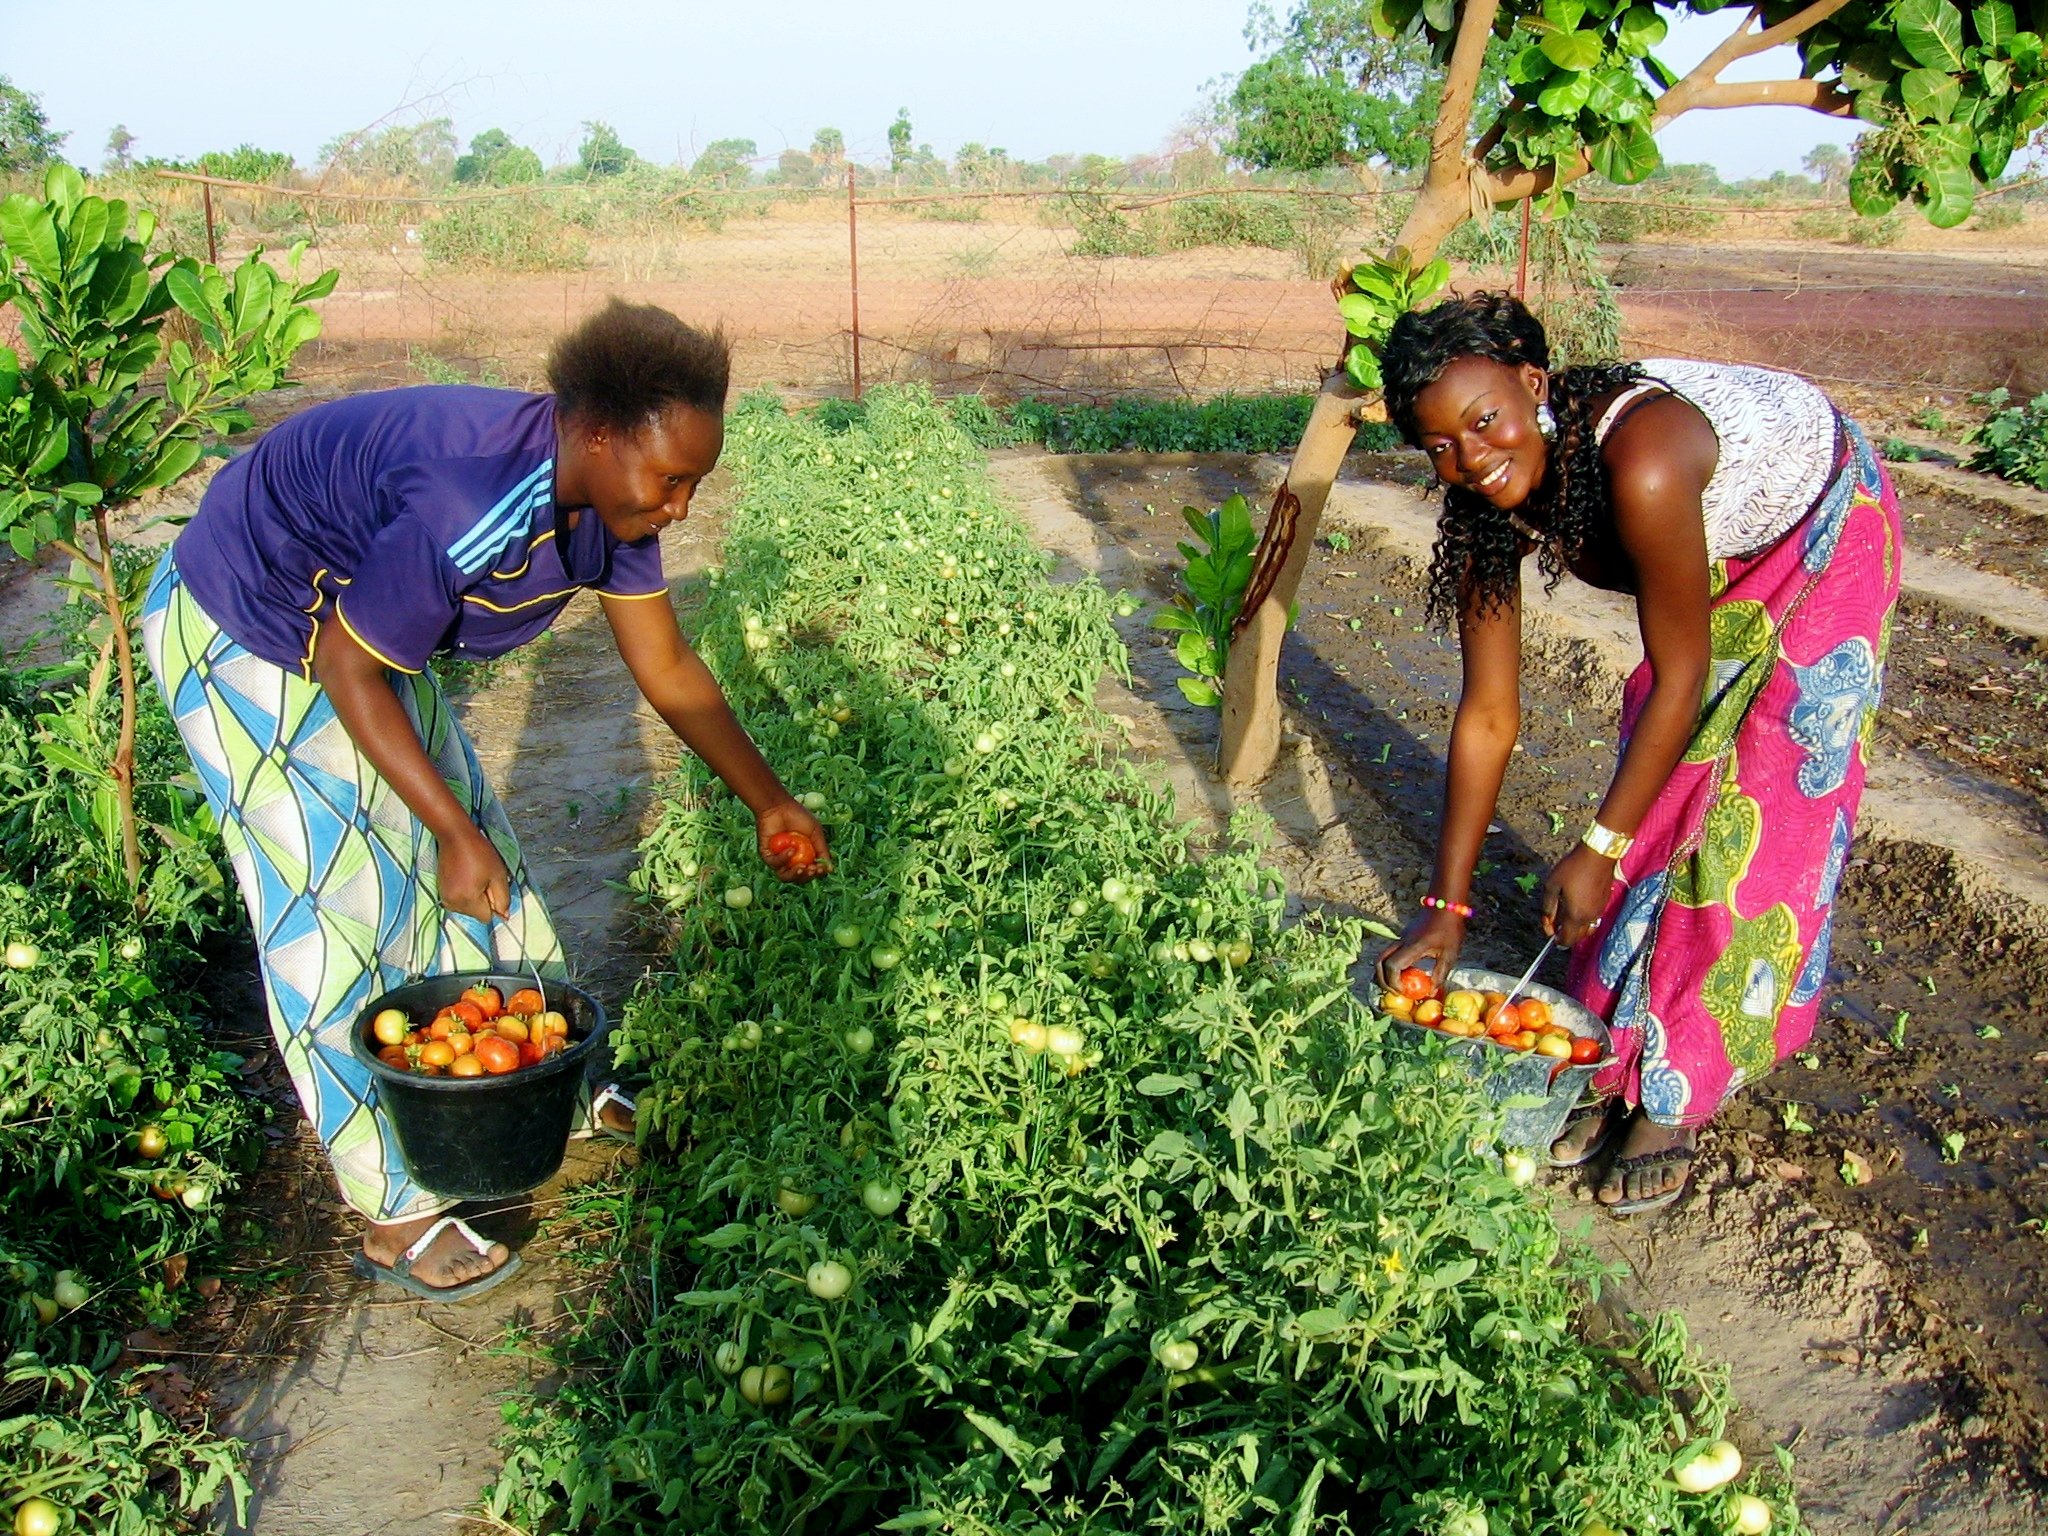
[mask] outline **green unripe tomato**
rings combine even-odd
[[[778,1406],[788,1401],[793,1380],[787,1367],[779,1365],[764,1366],[748,1366],[740,1373],[739,1386],[742,1398],[750,1404],[757,1406]]]
[[[865,1026],[857,1026],[846,1031],[842,1038],[846,1049],[855,1056],[866,1056],[874,1050],[875,1040],[873,1030]]]
[[[775,1196],[775,1203],[784,1214],[798,1220],[807,1214],[818,1205],[818,1197],[814,1194],[799,1189],[785,1181],[779,1186]]]
[[[1153,1352],[1160,1365],[1170,1371],[1178,1373],[1192,1370],[1201,1358],[1199,1348],[1192,1340],[1170,1339],[1155,1343]]]
[[[14,1536],[57,1536],[63,1525],[63,1512],[55,1505],[41,1497],[31,1497],[17,1506],[13,1523]]]
[[[858,947],[865,937],[864,931],[857,923],[846,922],[834,926],[831,931],[831,937],[835,945],[843,949],[852,949]]]
[[[903,1197],[901,1189],[897,1186],[879,1179],[873,1179],[864,1184],[861,1191],[861,1199],[864,1207],[874,1216],[885,1219],[893,1215],[901,1206]]]
[[[900,964],[902,957],[899,950],[886,945],[876,947],[870,951],[869,957],[872,967],[879,971],[888,971]]]
[[[40,963],[40,949],[34,944],[18,940],[7,943],[4,950],[4,963],[7,968],[15,970],[30,970]]]
[[[1773,1520],[1772,1508],[1762,1499],[1750,1493],[1737,1493],[1730,1496],[1727,1508],[1727,1522],[1730,1528],[1741,1536],[1763,1536],[1770,1530]]]
[[[810,1265],[805,1276],[806,1287],[813,1296],[826,1301],[841,1300],[853,1286],[853,1274],[847,1266],[835,1260],[821,1260]]]
[[[716,1348],[713,1355],[714,1366],[721,1375],[731,1376],[738,1373],[744,1366],[744,1353],[739,1344],[731,1339],[720,1343]]]
[[[744,909],[752,905],[754,894],[751,886],[742,884],[730,887],[724,892],[723,901],[731,909]]]

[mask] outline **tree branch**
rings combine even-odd
[[[1760,105],[1777,105],[1798,107],[1828,115],[1841,116],[1850,114],[1854,108],[1854,100],[1826,82],[1802,79],[1708,84],[1696,93],[1687,105],[1687,110],[1720,109]]]
[[[1462,180],[1466,158],[1465,139],[1477,91],[1484,56],[1501,0],[1465,0],[1447,70],[1432,141],[1424,188]]]
[[[1815,0],[1815,2],[1774,26],[1746,38],[1747,26],[1736,34],[1737,39],[1746,39],[1739,55],[1743,57],[1752,56],[1789,41],[1813,28],[1847,5],[1850,0]]]

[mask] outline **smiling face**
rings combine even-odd
[[[1416,395],[1414,413],[1418,441],[1442,483],[1463,489],[1507,511],[1523,506],[1541,482],[1547,467],[1549,445],[1538,428],[1535,408],[1548,397],[1548,375],[1531,365],[1510,366],[1482,356],[1465,356],[1450,363],[1436,380]]]
[[[723,446],[723,417],[678,405],[630,434],[565,420],[561,427],[557,501],[565,507],[591,506],[614,536],[627,543],[642,540],[685,518],[695,491],[717,462]]]

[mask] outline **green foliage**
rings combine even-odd
[[[427,261],[436,266],[459,269],[529,272],[582,270],[588,259],[588,240],[582,231],[561,218],[540,199],[520,196],[484,198],[453,202],[421,228],[422,245]]]
[[[11,1516],[18,1504],[39,1496],[69,1515],[65,1531],[118,1533],[122,1536],[164,1536],[208,1523],[223,1495],[231,1497],[237,1521],[245,1519],[250,1489],[242,1471],[240,1444],[188,1429],[149,1405],[137,1392],[146,1371],[116,1382],[75,1368],[51,1368],[11,1361],[0,1381],[0,1466],[6,1470],[0,1489],[0,1515]]]
[[[1966,466],[2041,490],[2048,490],[2048,394],[2038,395],[2025,404],[2013,404],[2008,391],[2002,387],[1972,398],[1972,402],[1988,409],[1984,419],[1965,433],[1962,441],[1974,450]]]
[[[923,394],[878,391],[842,430],[750,399],[734,413],[727,440],[739,486],[720,570],[704,586],[698,646],[765,754],[832,830],[835,875],[799,888],[754,879],[745,904],[718,897],[757,868],[752,817],[693,759],[677,772],[633,882],[671,922],[672,960],[626,1008],[618,1050],[645,1069],[642,1164],[589,1213],[616,1234],[617,1278],[564,1347],[560,1392],[515,1405],[490,1513],[522,1529],[747,1533],[913,1531],[1266,1536],[1469,1530],[1482,1510],[1492,1536],[1574,1536],[1594,1517],[1622,1529],[1719,1536],[1724,1496],[1684,1496],[1663,1475],[1680,1446],[1723,1427],[1726,1397],[1671,1325],[1596,1351],[1573,1330],[1581,1282],[1596,1271],[1501,1168],[1485,1095],[1440,1047],[1403,1045],[1349,994],[1361,926],[1313,917],[1287,924],[1282,884],[1260,864],[1258,818],[1239,817],[1225,846],[1197,851],[1168,793],[1104,754],[1096,684],[1122,661],[1107,596],[1090,582],[1053,583],[969,444]]]
[[[1337,308],[1349,335],[1357,339],[1348,346],[1345,356],[1345,371],[1359,390],[1377,390],[1382,382],[1378,354],[1396,319],[1442,288],[1450,276],[1447,262],[1438,258],[1416,272],[1403,261],[1368,261],[1354,267],[1348,277],[1349,291],[1339,299]]]
[[[280,182],[294,170],[294,158],[287,152],[266,150],[245,142],[232,150],[206,152],[197,159],[196,168],[206,175],[255,183]]]
[[[913,129],[907,108],[900,108],[898,113],[887,128],[887,140],[892,174],[900,174],[908,165],[912,157]]]
[[[1622,318],[1599,254],[1603,229],[1586,215],[1587,203],[1569,213],[1532,217],[1529,242],[1530,305],[1542,321],[1550,344],[1553,366],[1612,360],[1620,354]],[[1510,212],[1461,224],[1441,246],[1443,257],[1468,263],[1480,278],[1494,272],[1503,288],[1517,271],[1520,259],[1520,219]],[[1611,205],[1593,205],[1605,212],[1618,211]]]
[[[1189,506],[1182,512],[1197,542],[1178,542],[1184,562],[1179,593],[1152,616],[1152,626],[1177,634],[1175,657],[1190,676],[1176,680],[1181,691],[1196,706],[1219,708],[1232,631],[1250,581],[1258,539],[1245,498],[1239,493],[1206,515]]]
[[[57,158],[64,142],[70,135],[51,129],[43,110],[40,96],[16,86],[4,74],[0,74],[0,174],[16,174],[41,171]]]
[[[1849,237],[1852,215],[1845,209],[1827,207],[1797,214],[1790,222],[1790,230],[1797,238],[1824,241],[1840,241]]]
[[[1063,405],[1026,398],[1002,412],[979,396],[962,396],[948,403],[956,423],[980,445],[994,447],[1026,442],[1039,443],[1056,453],[1148,453],[1257,454],[1289,452],[1299,443],[1314,402],[1311,395],[1240,396],[1227,394],[1203,401],[1170,400],[1124,397],[1102,405]],[[1394,447],[1398,437],[1386,422],[1362,424],[1357,444],[1370,450]]]
[[[1337,238],[1348,222],[1349,210],[1326,201],[1283,193],[1224,192],[1182,198],[1131,211],[1118,206],[1129,194],[1127,190],[1110,191],[1077,184],[1066,200],[1077,231],[1071,254],[1097,257],[1144,256],[1211,247],[1257,247],[1294,252],[1309,276],[1325,280],[1335,273]]]
[[[1914,202],[1938,227],[1952,227],[1968,217],[1978,189],[2002,176],[2013,154],[2048,117],[2048,68],[2039,13],[2001,0],[1979,0],[1964,10],[1950,0],[1898,0],[1897,5],[1847,5],[1793,40],[1805,76],[1833,87],[1852,101],[1856,115],[1877,129],[1859,139],[1848,189],[1858,211],[1873,216],[1904,200]],[[1570,170],[1583,150],[1598,174],[1617,183],[1641,182],[1661,163],[1650,128],[1657,97],[1679,77],[1655,55],[1670,30],[1666,14],[1643,0],[1511,0],[1499,10],[1494,35],[1512,52],[1505,72],[1515,100],[1504,116],[1496,159],[1502,165]],[[1449,0],[1370,0],[1376,26],[1385,37],[1425,39],[1439,63],[1447,58],[1459,11]],[[1688,0],[1685,9],[1700,15],[1721,11],[1720,0]],[[1561,177],[1552,198],[1561,207],[1570,197]]]
[[[2021,227],[2026,221],[2025,205],[2018,197],[2005,196],[1979,203],[1971,222],[1971,229],[1989,232],[2007,231]]]
[[[450,118],[437,118],[409,124],[390,124],[377,129],[338,137],[321,148],[319,160],[330,172],[370,181],[391,181],[429,188],[445,186],[453,179],[459,143]]]
[[[759,155],[755,140],[741,138],[715,140],[700,154],[691,167],[690,174],[695,179],[723,186],[740,187],[747,185],[752,175],[750,162]]]
[[[1897,244],[1904,236],[1904,218],[1895,208],[1878,215],[1853,218],[1847,223],[1846,234],[1850,243],[1866,247],[1887,248]]]
[[[623,144],[615,130],[608,123],[598,120],[583,122],[584,137],[578,147],[578,165],[585,179],[598,179],[618,176],[637,163],[639,158],[635,152]]]
[[[468,151],[456,160],[452,176],[457,184],[475,186],[509,186],[536,183],[543,177],[543,165],[534,151],[518,144],[502,129],[491,128],[473,137]]]
[[[42,200],[15,193],[0,203],[0,299],[16,308],[28,360],[0,347],[0,530],[24,558],[44,543],[76,541],[80,517],[171,483],[196,464],[204,439],[240,430],[252,420],[239,401],[283,384],[290,359],[320,328],[309,304],[333,290],[337,272],[299,281],[300,248],[291,252],[283,277],[255,253],[230,275],[194,261],[149,255],[153,216],[88,194],[76,172],[61,164],[48,172]],[[163,346],[162,320],[174,306],[197,333],[198,347],[181,338]],[[145,383],[161,365],[161,384]]]

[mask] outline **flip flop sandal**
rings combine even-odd
[[[1686,1172],[1675,1188],[1657,1195],[1639,1199],[1624,1199],[1604,1206],[1615,1217],[1626,1217],[1649,1213],[1670,1205],[1690,1188],[1691,1167],[1697,1155],[1696,1148],[1672,1147],[1660,1151],[1619,1158],[1611,1165],[1609,1172],[1624,1178],[1632,1172],[1652,1172],[1673,1167],[1683,1168]]]
[[[434,1223],[389,1267],[377,1264],[359,1250],[352,1258],[354,1273],[369,1280],[393,1284],[421,1298],[440,1303],[453,1303],[476,1297],[499,1285],[522,1266],[519,1254],[510,1254],[504,1264],[472,1281],[454,1286],[433,1286],[412,1275],[412,1266],[445,1230],[451,1228],[481,1254],[487,1254],[494,1244],[475,1231],[466,1221],[446,1215]]]
[[[633,1133],[620,1131],[606,1124],[602,1117],[602,1111],[609,1104],[616,1104],[630,1113],[638,1113],[635,1099],[615,1083],[604,1083],[591,1100],[589,1127],[572,1133],[572,1140],[591,1139],[600,1136],[623,1143],[633,1143],[636,1138]]]
[[[1549,1158],[1549,1166],[1555,1169],[1565,1169],[1583,1166],[1601,1154],[1613,1138],[1623,1117],[1614,1113],[1618,1100],[1611,1097],[1591,1100],[1582,1099],[1570,1110],[1556,1140],[1561,1140],[1588,1120],[1597,1117],[1605,1122],[1600,1131],[1583,1149],[1579,1155],[1568,1160]]]

